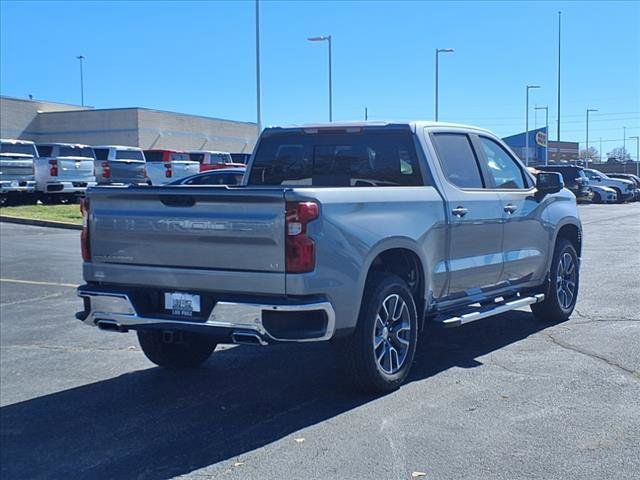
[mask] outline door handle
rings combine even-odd
[[[464,217],[468,212],[468,209],[461,206],[458,206],[452,210],[452,214],[460,218]]]
[[[511,204],[507,204],[509,205],[504,206],[504,211],[507,213],[512,214],[516,212],[517,211],[517,207]]]

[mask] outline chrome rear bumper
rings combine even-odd
[[[125,331],[131,329],[153,328],[170,330],[189,329],[211,334],[230,333],[232,338],[234,334],[255,333],[260,339],[260,344],[279,342],[312,342],[329,340],[333,336],[335,329],[335,313],[331,304],[325,301],[296,304],[272,304],[217,301],[206,321],[192,321],[181,318],[156,318],[138,315],[132,301],[126,293],[103,292],[91,290],[83,290],[81,286],[76,293],[85,300],[85,311],[77,313],[76,317],[91,326],[107,326],[109,330]],[[267,329],[263,321],[263,313],[268,312],[272,313],[303,312],[317,312],[322,311],[326,317],[326,327],[323,332],[313,337],[297,338],[282,338]]]

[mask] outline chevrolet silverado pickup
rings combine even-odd
[[[85,284],[77,288],[85,306],[75,317],[89,325],[116,332],[136,331],[143,352],[153,363],[166,368],[194,368],[207,360],[218,343],[265,345],[277,343],[331,341],[348,376],[359,389],[382,392],[398,388],[408,376],[420,335],[426,335],[428,321],[452,328],[528,305],[538,320],[552,322],[568,319],[574,308],[578,292],[582,237],[575,196],[565,188],[559,173],[541,172],[534,178],[501,139],[481,128],[431,122],[381,123],[364,122],[264,129],[240,186],[110,186],[90,188],[82,205],[84,220],[81,243]]]

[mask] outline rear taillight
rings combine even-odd
[[[286,204],[286,273],[301,273],[313,271],[315,267],[315,244],[313,240],[307,236],[307,224],[319,217],[319,208],[317,204],[313,202],[292,202]]]
[[[58,164],[57,160],[53,159],[51,160],[49,160],[50,170],[50,176],[54,177],[57,176],[58,176]]]
[[[82,259],[85,261],[91,261],[90,241],[89,234],[89,216],[90,212],[89,207],[89,201],[86,197],[80,199],[80,209],[83,219],[83,225],[81,235],[81,249]]]
[[[102,177],[105,178],[110,178],[111,176],[111,170],[110,165],[108,161],[104,161],[101,163],[102,171]]]
[[[170,161],[164,163],[165,169],[165,177],[170,178],[172,177],[172,165]]]

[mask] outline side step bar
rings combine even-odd
[[[443,324],[446,327],[456,327],[468,323],[486,318],[526,306],[536,303],[542,302],[545,298],[544,294],[537,294],[533,296],[520,298],[502,303],[497,303],[489,307],[486,307],[457,316],[448,318],[436,319],[436,322]]]

